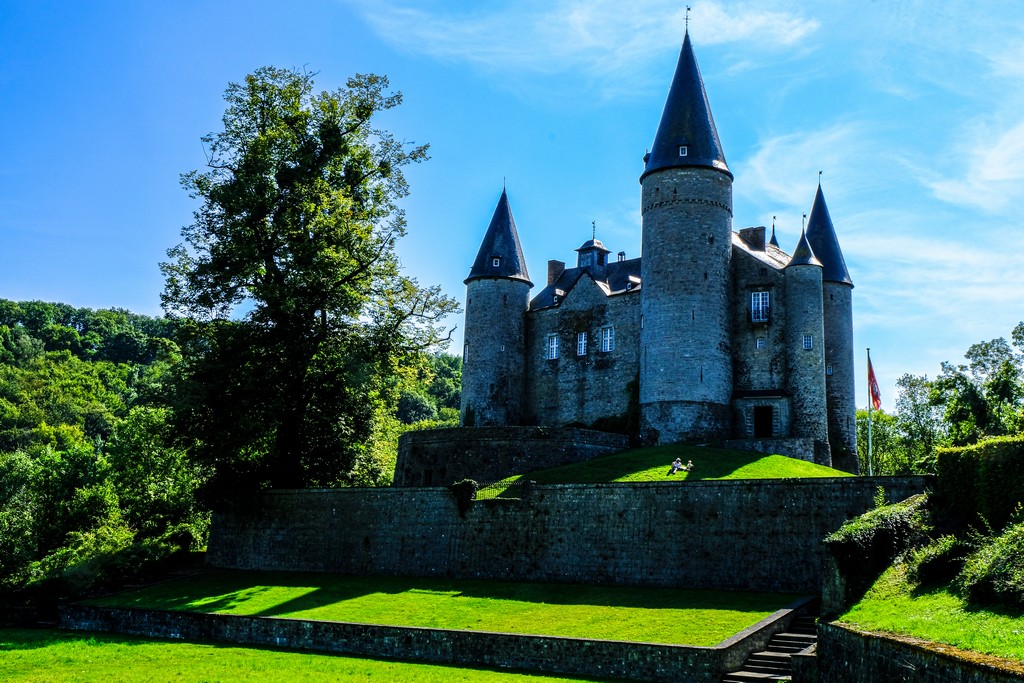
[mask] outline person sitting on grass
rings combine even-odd
[[[688,461],[687,465],[681,468],[685,471],[689,472],[693,471],[694,467],[692,460],[688,460]]]
[[[676,458],[672,463],[670,469],[667,473],[667,475],[673,475],[681,469],[685,469],[683,466],[680,458]]]

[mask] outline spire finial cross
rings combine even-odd
[[[820,186],[822,177],[823,171],[819,170],[818,179],[819,186]]]
[[[802,232],[806,231],[805,230],[806,224],[807,214],[803,214],[802,217]]]
[[[685,11],[685,29],[688,34],[689,13],[690,15],[691,7],[687,4]]]
[[[776,217],[777,216],[773,215],[772,228],[773,233],[774,235],[775,227]]]
[[[593,221],[592,222],[592,240],[596,239],[596,220],[595,220]]]

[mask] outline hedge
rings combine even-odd
[[[943,505],[953,513],[973,523],[986,523],[996,530],[1002,529],[1010,520],[1014,512],[1024,501],[1024,436],[992,438],[972,446],[938,449],[936,491]]]

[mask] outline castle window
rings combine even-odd
[[[678,149],[679,151],[679,156],[682,157],[686,157],[688,154],[688,147],[685,145],[680,145]]]
[[[755,342],[757,350],[758,349],[764,349],[766,345],[766,341],[764,337],[758,337]]]
[[[601,266],[605,265],[605,254],[603,253],[598,253],[597,258],[597,266]]]
[[[601,352],[610,352],[614,350],[614,345],[615,341],[614,334],[614,327],[606,327],[601,329]]]
[[[587,332],[579,332],[577,336],[577,356],[583,356],[587,354]]]
[[[756,291],[751,293],[751,320],[756,323],[761,322],[768,322],[769,318],[769,292],[765,291]]]
[[[495,267],[500,267],[500,257],[496,256],[492,258],[492,266]]]
[[[830,376],[833,375],[833,366],[829,364],[826,368],[826,375]]]
[[[578,266],[583,267],[590,266],[592,262],[591,258],[592,254],[588,252],[586,253],[580,253],[578,260]]]
[[[557,359],[559,356],[559,343],[557,335],[551,334],[546,336],[547,338],[545,358],[549,360]]]
[[[468,352],[469,346],[468,342],[464,343],[463,359],[463,363],[466,363],[468,359]]]
[[[805,350],[809,350],[813,349],[813,336],[806,333],[803,337],[803,347]]]

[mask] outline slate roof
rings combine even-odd
[[[806,231],[806,237],[814,253],[823,266],[823,281],[838,282],[853,285],[827,208],[820,183],[819,183],[808,220]]]
[[[511,210],[506,191],[503,190],[474,262],[465,283],[482,278],[504,278],[524,281],[532,287],[514,219]],[[494,266],[494,258],[498,258],[500,265]]]
[[[602,268],[582,267],[566,268],[554,283],[546,286],[531,300],[529,310],[536,310],[547,308],[560,304],[585,272],[610,296],[640,290],[640,271],[641,257],[627,260],[610,262]],[[556,303],[555,296],[560,297]],[[598,274],[603,270],[603,276]]]
[[[767,265],[777,270],[780,270],[786,267],[790,260],[790,255],[776,245],[778,243],[773,244],[769,242],[763,251],[751,248],[749,244],[740,237],[739,233],[733,231],[732,236],[732,243],[733,249],[738,249]]]
[[[686,32],[674,76],[651,151],[645,157],[645,168],[640,180],[653,172],[669,168],[704,167],[716,169],[732,177],[727,165],[689,36]],[[686,156],[681,156],[680,146],[686,146]]]
[[[822,263],[818,260],[807,238],[805,230],[801,236],[790,260],[786,267],[801,265],[810,265],[822,267]]]

